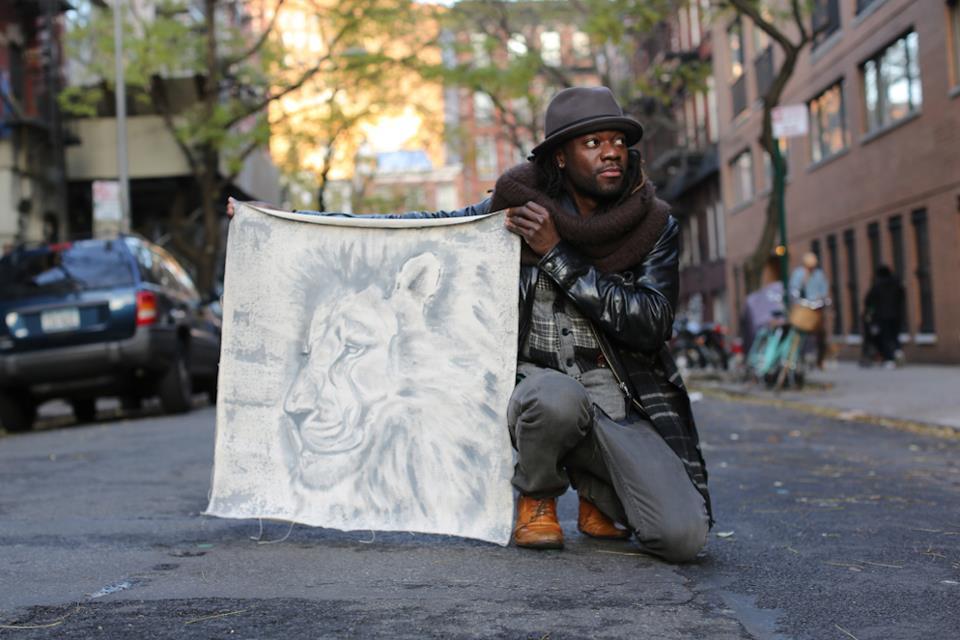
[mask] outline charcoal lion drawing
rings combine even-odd
[[[368,259],[360,267],[363,284],[334,285],[318,297],[312,320],[306,328],[301,365],[284,399],[283,410],[291,421],[290,441],[295,452],[294,484],[301,496],[322,501],[329,512],[348,521],[363,516],[401,522],[430,520],[440,512],[464,521],[484,515],[487,493],[470,470],[489,464],[481,425],[497,415],[489,405],[461,392],[490,382],[492,374],[479,370],[471,359],[460,357],[466,344],[482,349],[496,347],[485,333],[483,303],[461,299],[453,288],[445,288],[444,266],[438,256],[428,252],[402,258],[398,268]]]

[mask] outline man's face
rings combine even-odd
[[[572,139],[563,144],[556,152],[556,158],[571,186],[583,195],[605,201],[615,200],[621,196],[626,184],[626,173],[628,150],[625,134],[619,131],[600,131],[587,134]]]

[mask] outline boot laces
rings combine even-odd
[[[538,518],[546,515],[551,510],[550,508],[552,505],[551,501],[547,499],[543,499],[538,501],[534,515],[534,518]]]

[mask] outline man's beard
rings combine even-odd
[[[567,176],[573,189],[600,202],[607,204],[613,203],[620,199],[624,192],[627,184],[626,173],[626,169],[623,169],[620,178],[617,182],[612,182],[605,185],[600,183],[597,174],[581,175],[570,171]]]

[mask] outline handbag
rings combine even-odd
[[[790,307],[789,318],[789,323],[797,329],[805,332],[812,333],[819,329],[822,318],[820,310],[810,308],[801,304],[795,303]]]

